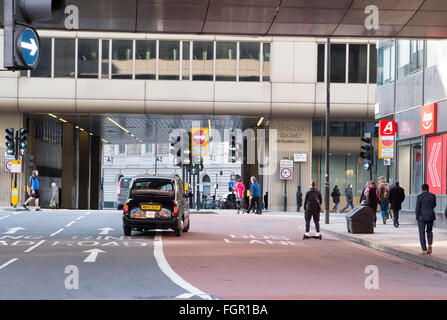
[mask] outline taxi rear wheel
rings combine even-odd
[[[188,224],[183,230],[183,232],[188,232],[190,228],[190,221],[189,219]]]
[[[175,231],[175,235],[176,237],[180,237],[182,234],[184,226],[183,225],[183,220],[180,220],[178,227],[173,231]]]
[[[126,236],[131,236],[132,228],[130,227],[123,227],[125,237]]]

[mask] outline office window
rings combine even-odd
[[[94,39],[78,39],[78,78],[98,78],[98,61],[99,41]]]
[[[410,40],[399,40],[398,43],[398,63],[397,74],[397,78],[400,79],[406,76],[410,73]]]
[[[312,127],[312,135],[315,136],[321,136],[322,134],[322,121],[318,120],[314,121],[313,120]]]
[[[180,56],[179,57],[180,49],[180,41],[165,41],[159,40],[159,80],[179,80]]]
[[[324,82],[325,78],[325,45],[323,44],[318,44],[318,49],[317,68],[317,82]]]
[[[133,40],[112,40],[112,79],[132,79],[132,71],[133,49]]]
[[[423,44],[424,44],[423,40],[411,40],[410,43],[410,73],[418,70],[422,68],[423,64],[423,52],[424,48]]]
[[[128,144],[127,147],[127,155],[141,155],[141,145],[139,144]]]
[[[193,42],[193,57],[192,66],[193,80],[203,80],[212,81],[214,72],[214,46],[213,42],[201,42]]]
[[[369,71],[369,83],[376,83],[377,81],[377,50],[375,45],[370,45],[370,52]]]
[[[40,56],[38,64],[35,70],[31,70],[30,75],[32,77],[45,77],[50,78],[51,76],[51,68],[52,50],[51,45],[52,47],[52,39],[50,38],[41,38],[40,41]]]
[[[54,77],[62,77],[75,78],[75,39],[55,39],[54,58],[55,59],[54,64]]]
[[[259,54],[260,56],[260,43],[246,42],[240,42],[240,50],[239,73],[239,81],[259,81],[260,65]]]
[[[350,137],[360,137],[360,122],[346,122],[345,125],[345,136]]]
[[[109,64],[110,58],[109,56],[110,40],[102,40],[102,59],[101,64],[102,72],[101,70],[102,76],[102,78],[107,79],[109,78]]]
[[[119,144],[118,147],[118,154],[125,154],[126,146],[123,144]]]
[[[367,83],[367,45],[355,44],[349,44],[349,69],[348,73],[349,77],[348,80],[349,83]]]
[[[145,154],[153,154],[154,152],[153,148],[153,144],[145,144]]]
[[[262,73],[263,81],[270,81],[270,43],[263,43],[263,62]]]
[[[338,83],[346,83],[346,44],[331,44],[331,82]]]
[[[190,74],[190,41],[183,41],[183,45],[182,62],[182,79],[185,80],[189,80]]]
[[[237,63],[237,43],[231,42],[216,42],[216,81],[236,81]]]
[[[330,136],[337,136],[341,137],[346,135],[345,132],[345,122],[331,122],[330,125]]]
[[[137,40],[136,43],[136,49],[135,72],[135,79],[156,79],[156,40]]]
[[[396,42],[392,41],[379,48],[378,52],[377,63],[377,85],[384,85],[394,81],[395,79],[395,51],[396,53],[395,47],[395,43]]]

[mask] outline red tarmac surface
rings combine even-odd
[[[326,236],[321,240],[310,239],[302,241],[304,221],[301,217],[283,217],[250,215],[194,214],[191,218],[191,230],[180,238],[165,233],[163,239],[164,252],[168,262],[175,272],[185,280],[206,293],[221,299],[281,299],[285,300],[304,299],[447,299],[447,274],[411,263],[401,259],[349,242]],[[379,289],[365,289],[365,279],[370,275],[365,273],[365,268],[370,265],[377,266],[379,271]]]

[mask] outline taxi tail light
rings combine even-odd
[[[179,214],[178,213],[178,205],[176,204],[174,204],[173,213],[175,215]]]
[[[123,208],[124,209],[124,213],[127,214],[129,213],[129,205],[126,203]]]
[[[117,196],[120,196],[121,183],[121,179],[120,179],[118,184],[117,191]]]

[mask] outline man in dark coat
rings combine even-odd
[[[332,193],[331,192],[331,197],[333,197],[334,207],[333,206],[333,211],[336,213],[338,213],[338,206],[340,202],[340,198],[341,194],[339,189],[338,186],[335,186]]]
[[[401,205],[405,198],[405,193],[403,188],[399,186],[399,181],[396,181],[393,186],[390,190],[388,199],[390,203],[393,213],[394,227],[398,228],[399,224],[399,212],[401,209]]]
[[[316,232],[315,236],[320,236],[320,226],[319,224],[321,207],[322,201],[322,197],[320,191],[316,187],[315,181],[312,181],[310,190],[306,193],[304,202],[305,218],[306,228],[305,235],[309,237],[310,227],[310,222],[313,217],[313,219],[315,224]]]
[[[298,186],[298,188],[296,194],[297,211],[298,212],[300,212],[300,209],[302,205],[302,195],[301,186]]]
[[[353,200],[352,184],[349,184],[345,190],[346,200],[347,204],[346,205],[341,211],[341,213],[342,213],[351,206],[351,209],[354,209]]]
[[[419,234],[422,251],[424,255],[433,253],[432,252],[433,234],[432,230],[433,228],[433,224],[436,219],[434,208],[436,207],[436,196],[429,192],[429,184],[422,184],[422,193],[418,195],[417,199],[416,208],[416,219],[418,222]],[[425,234],[427,232],[428,247],[427,249]]]

